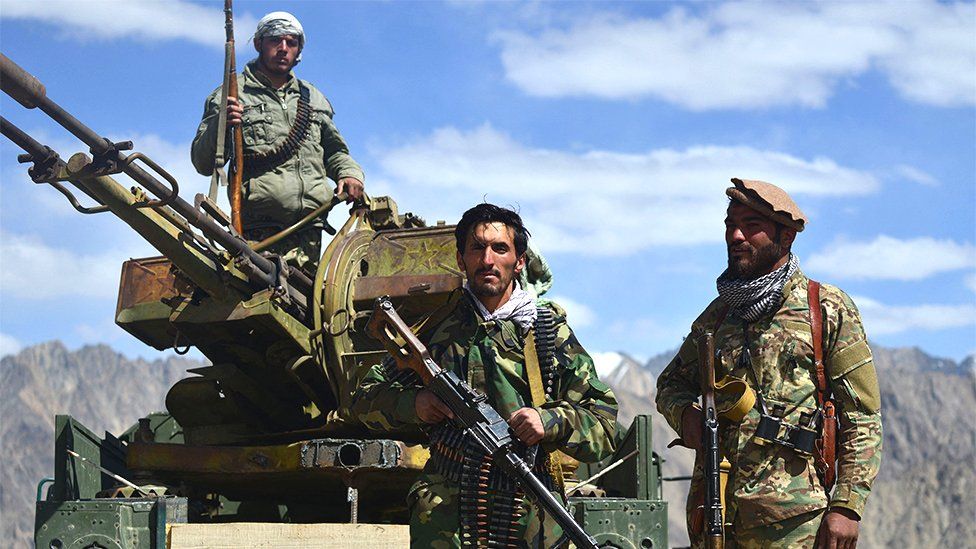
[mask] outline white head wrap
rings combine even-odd
[[[253,38],[254,41],[265,37],[274,37],[288,35],[293,35],[299,40],[299,54],[296,59],[296,63],[301,60],[301,52],[304,48],[305,42],[305,36],[303,28],[300,22],[292,14],[282,11],[277,11],[266,14],[258,23]]]

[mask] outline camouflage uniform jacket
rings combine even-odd
[[[432,329],[427,345],[432,357],[442,368],[451,370],[474,388],[485,392],[490,403],[504,419],[520,408],[532,405],[524,363],[524,336],[511,320],[483,322],[468,295],[464,295],[450,315]],[[612,390],[598,379],[593,362],[566,323],[564,311],[553,303],[544,303],[554,311],[556,319],[556,360],[559,368],[555,396],[537,408],[544,426],[543,448],[548,451],[559,449],[580,461],[591,462],[605,458],[613,452],[617,402]],[[421,423],[415,411],[415,397],[421,386],[417,377],[399,375],[388,361],[372,368],[362,380],[353,400],[354,412],[367,427],[381,431],[396,430]]]
[[[819,480],[812,460],[777,444],[758,445],[753,436],[760,417],[758,402],[739,424],[720,423],[720,438],[723,454],[732,464],[732,474],[726,489],[726,521],[744,529],[766,525],[830,506],[846,507],[861,515],[872,483],[880,468],[882,435],[879,390],[874,366],[857,309],[849,297],[835,286],[822,285],[821,295],[824,323],[824,357],[827,376],[837,403],[839,420],[837,455],[838,460],[837,481],[832,495],[828,495]],[[812,340],[807,295],[808,278],[798,270],[784,287],[784,301],[775,315],[747,325],[730,314],[716,331],[716,379],[728,374],[746,381],[763,396],[770,410],[778,403],[786,407],[784,422],[796,426],[801,413],[810,413],[817,408]],[[677,355],[657,379],[657,408],[680,435],[682,412],[700,396],[700,381],[696,336],[702,329],[714,330],[725,304],[716,298],[695,321]],[[701,468],[697,465],[692,487],[701,486]],[[724,408],[721,396],[716,392],[718,409]],[[751,360],[739,360],[744,351]]]
[[[333,108],[322,93],[306,81],[302,81],[310,90],[311,119],[306,137],[292,157],[276,167],[263,173],[248,174],[246,165],[243,183],[244,204],[243,219],[246,228],[264,225],[289,226],[322,204],[331,196],[333,187],[325,180],[326,176],[334,180],[350,176],[364,182],[363,170],[350,156],[347,146],[333,122]],[[294,122],[300,93],[298,81],[294,76],[280,89],[275,89],[251,62],[247,64],[239,79],[239,96],[244,108],[242,127],[245,152],[267,153],[287,136]],[[204,114],[192,144],[191,155],[194,166],[199,173],[209,176],[213,170],[221,93],[219,87],[206,100]]]

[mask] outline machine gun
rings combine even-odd
[[[532,473],[529,466],[512,448],[514,439],[507,423],[486,401],[486,396],[470,387],[452,372],[440,368],[432,359],[426,349],[398,314],[389,298],[381,297],[376,300],[374,310],[367,327],[368,333],[383,343],[401,369],[413,370],[429,390],[444,402],[453,413],[455,425],[466,432],[507,471],[513,476],[531,498],[561,526],[565,535],[579,548],[597,548],[596,542],[582,528]]]
[[[27,152],[19,160],[35,163],[31,173],[33,181],[56,183],[68,180],[125,221],[176,264],[200,288],[212,295],[223,295],[227,286],[218,273],[225,270],[215,256],[220,252],[208,243],[215,242],[234,259],[233,271],[253,290],[273,288],[291,304],[299,317],[304,315],[312,283],[308,276],[256,253],[235,231],[224,228],[230,224],[211,202],[198,197],[199,208],[180,198],[177,180],[143,153],[123,153],[133,148],[132,141],[114,142],[99,135],[48,97],[42,83],[4,55],[0,53],[0,86],[4,92],[28,109],[38,108],[91,148],[92,158],[79,152],[65,163],[50,149],[32,139],[4,118],[2,124],[3,134]],[[157,198],[135,199],[108,176],[124,172]],[[154,213],[137,214],[136,209],[152,209]],[[156,176],[141,167],[135,161],[142,161]],[[204,235],[195,235],[191,225]],[[208,266],[199,269],[201,261]]]
[[[704,453],[704,481],[705,485],[704,508],[705,513],[704,528],[705,545],[710,549],[720,549],[724,548],[723,515],[721,496],[721,485],[719,451],[718,418],[715,401],[714,344],[714,334],[710,331],[704,331],[698,341],[703,412],[702,449]]]

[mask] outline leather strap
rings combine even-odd
[[[820,304],[820,283],[809,279],[808,288],[808,306],[810,315],[812,342],[816,371],[816,384],[818,405],[822,407],[827,397],[828,388],[823,359],[823,323],[822,310]]]
[[[717,333],[727,317],[729,310],[729,305],[723,304],[718,316],[715,324],[713,329],[713,333]]]

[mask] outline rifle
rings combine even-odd
[[[580,526],[531,471],[530,467],[513,449],[514,438],[508,424],[486,401],[486,395],[473,389],[452,372],[440,368],[433,360],[424,346],[396,312],[388,296],[377,298],[366,332],[382,343],[390,353],[400,369],[411,369],[418,375],[426,387],[446,404],[454,414],[454,425],[468,434],[499,464],[512,475],[529,496],[560,525],[564,533],[578,548],[597,549],[596,542]]]
[[[216,151],[210,190],[210,199],[216,203],[217,184],[227,186],[227,176],[223,167],[226,160],[224,156],[225,151],[227,108],[228,98],[238,99],[238,87],[235,56],[235,44],[233,30],[232,0],[225,0],[225,57],[218,124]],[[243,150],[242,126],[239,124],[234,127],[232,135],[232,160],[229,198],[231,209],[231,222],[234,229],[239,235],[243,233],[241,214],[242,200]]]
[[[702,439],[702,450],[704,454],[704,479],[705,487],[704,508],[705,512],[704,529],[705,546],[712,549],[720,549],[724,548],[723,515],[721,496],[718,425],[718,417],[715,401],[714,348],[714,334],[710,331],[704,331],[699,338],[698,344],[702,393],[703,422]]]

